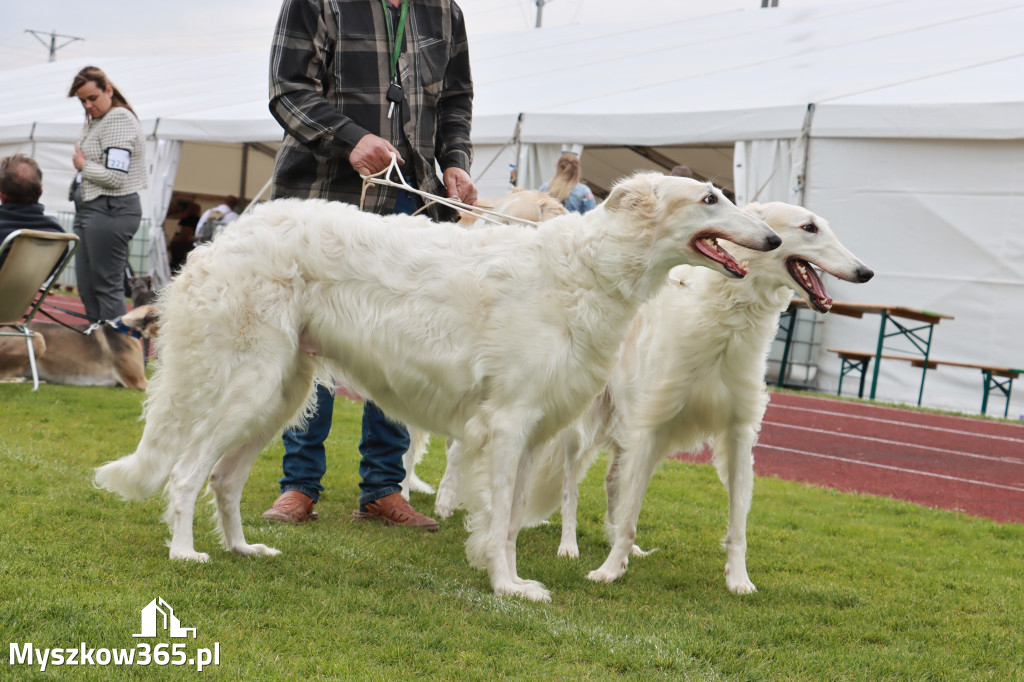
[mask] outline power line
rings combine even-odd
[[[55,62],[55,54],[57,50],[73,42],[86,39],[80,37],[58,34],[53,29],[50,33],[45,33],[41,31],[27,29],[24,31],[30,33],[45,46],[49,48],[49,62]],[[57,38],[67,38],[70,39],[58,46],[57,43]],[[44,40],[42,36],[49,36],[49,41]]]
[[[542,25],[542,17],[543,9],[544,5],[553,2],[553,0],[536,0],[537,10],[536,19],[536,23],[535,27],[539,29]]]

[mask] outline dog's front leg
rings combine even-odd
[[[416,464],[421,461],[429,446],[430,433],[414,427],[408,427],[410,438],[410,446],[403,456],[403,465],[406,472],[406,476],[402,483],[402,496],[408,500],[411,491],[431,494],[435,493],[434,488],[418,477],[415,470]]]
[[[746,521],[751,506],[753,482],[753,461],[752,450],[756,437],[754,431],[747,427],[734,427],[729,433],[715,440],[715,457],[719,475],[727,489],[729,500],[729,527],[723,543],[727,554],[725,577],[728,589],[735,594],[748,594],[756,591],[756,587],[749,578],[746,565]]]
[[[517,480],[524,455],[523,443],[517,439],[496,437],[489,441],[483,453],[491,467],[490,493],[491,497],[491,515],[486,547],[490,580],[494,592],[499,595],[521,596],[534,601],[550,601],[550,593],[538,582],[520,580],[516,574],[514,546],[517,533],[513,531],[513,506],[518,493],[522,493],[526,483]],[[529,462],[524,465],[528,468]]]
[[[578,558],[579,554],[577,538],[577,522],[579,487],[579,467],[589,453],[581,447],[580,439],[575,435],[564,434],[560,441],[554,443],[559,449],[559,454],[564,456],[563,465],[563,484],[561,506],[561,520],[562,526],[560,543],[557,554],[563,557]]]
[[[449,440],[446,449],[446,467],[437,491],[434,510],[437,517],[443,519],[450,518],[457,505],[457,494],[459,482],[460,468],[464,466],[463,447],[458,440]]]
[[[631,449],[624,452],[614,460],[617,468],[613,492],[609,489],[609,529],[612,540],[612,547],[604,563],[598,568],[588,574],[588,579],[600,582],[613,582],[622,576],[628,566],[629,556],[634,547],[638,520],[645,493],[657,465],[660,461],[665,444],[662,435],[656,432],[644,437]]]
[[[517,540],[525,512],[527,483],[529,479],[534,455],[534,451],[530,449],[525,452],[520,460],[513,494],[508,537],[506,550],[510,573],[517,584],[537,588],[546,592],[542,583],[538,581],[520,578],[517,571]]]

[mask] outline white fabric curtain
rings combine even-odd
[[[737,205],[742,206],[752,202],[784,201],[790,203],[801,203],[801,198],[794,184],[794,178],[803,176],[803,159],[802,148],[793,140],[783,139],[739,141],[735,143],[733,159],[733,178]]]
[[[147,272],[156,279],[156,289],[169,282],[171,277],[166,246],[166,238],[163,227],[172,196],[174,183],[181,154],[182,143],[178,141],[152,139],[147,142],[147,156],[150,168],[148,196],[143,195],[144,211],[148,213],[150,220],[149,248],[147,262]]]

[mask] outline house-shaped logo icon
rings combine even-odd
[[[135,637],[156,637],[159,629],[166,630],[170,638],[187,638],[190,632],[192,638],[196,638],[196,628],[183,628],[173,612],[173,608],[161,597],[157,597],[141,610],[141,633],[132,635]]]

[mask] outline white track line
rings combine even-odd
[[[865,466],[941,479],[1006,490],[1014,492],[1024,493],[1024,488],[998,484],[946,475],[923,471],[845,458],[782,447],[762,444],[758,443],[755,447],[782,451],[805,456]]]
[[[831,416],[840,416],[844,418],[857,419],[912,428],[924,429],[969,436],[1024,444],[1024,439],[979,433],[970,431],[925,425],[853,414],[793,406],[774,403],[770,403],[768,408],[772,408],[801,411]]]
[[[995,462],[1020,465],[1024,465],[1024,460],[1008,457],[996,457],[924,445],[912,442],[898,441],[850,433],[824,430],[812,427],[806,427],[781,422],[765,421],[763,424],[785,428],[812,432],[830,436],[875,442],[885,444],[932,451],[950,455]]]

